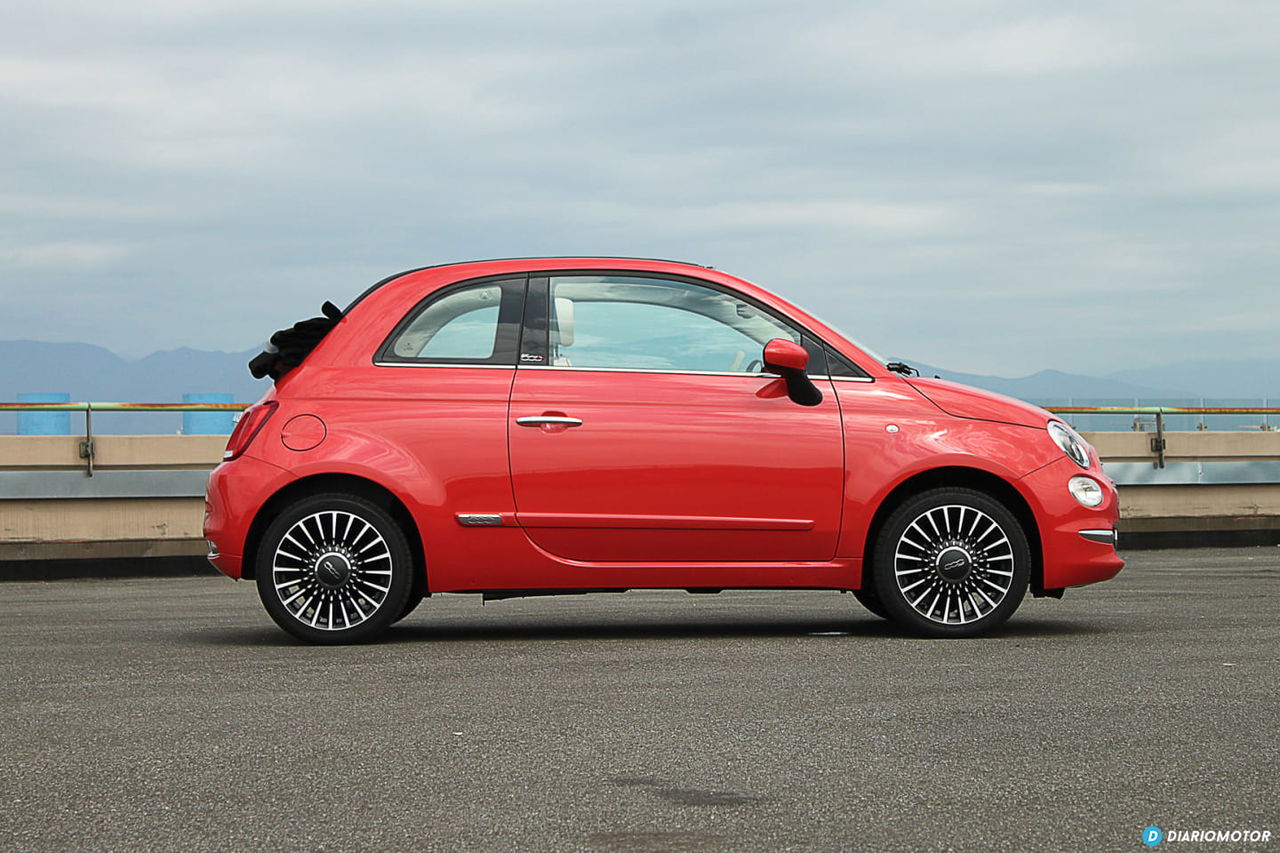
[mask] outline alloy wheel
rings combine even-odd
[[[914,612],[932,622],[949,626],[966,625],[980,620],[994,612],[1014,589],[1015,553],[1008,533],[997,520],[976,507],[960,504],[947,504],[927,509],[916,516],[899,536],[893,555],[894,580],[902,598]]]
[[[392,583],[393,567],[392,552],[386,540],[373,524],[353,512],[342,510],[312,512],[291,525],[277,541],[271,565],[272,584],[280,605],[300,624],[320,631],[345,631],[366,622],[386,604]]]

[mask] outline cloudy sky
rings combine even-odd
[[[409,267],[478,257],[589,253],[671,257],[711,264],[772,288],[882,351],[960,370],[1020,375],[1046,367],[1093,373],[1188,359],[1276,357],[1280,340],[1280,3],[1261,2],[1054,2],[647,0],[643,3],[325,0],[21,1],[6,3],[0,48],[0,338],[91,342],[133,356],[164,348],[247,349],[330,298],[342,304],[384,275]]]

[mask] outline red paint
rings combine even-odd
[[[770,377],[720,376],[518,369],[511,395],[511,420],[555,408],[583,421],[583,425],[554,435],[515,425],[509,427],[511,485],[519,514],[660,517],[709,520],[702,522],[674,522],[664,528],[647,523],[628,527],[605,527],[593,521],[577,529],[534,527],[526,531],[533,544],[561,558],[610,562],[712,560],[826,560],[834,556],[839,531],[842,464],[839,409],[833,398],[812,409],[795,405],[785,395],[762,400],[755,392],[782,381]],[[804,519],[807,529],[743,529],[726,536],[729,519]]]
[[[251,525],[273,495],[305,478],[338,474],[370,481],[404,504],[421,534],[430,590],[758,587],[859,588],[871,521],[884,501],[915,478],[942,469],[979,471],[1017,491],[1034,515],[1044,559],[1043,586],[1053,588],[1104,580],[1123,566],[1112,547],[1080,538],[1078,530],[1114,527],[1119,514],[1113,489],[1095,458],[1088,472],[1111,490],[1101,508],[1085,509],[1068,494],[1066,480],[1084,470],[1066,458],[1043,429],[1051,414],[1021,402],[950,383],[901,378],[803,311],[760,288],[718,271],[670,262],[587,258],[479,262],[427,269],[398,277],[365,296],[306,359],[247,413],[229,446],[241,454],[219,466],[210,478],[205,532],[219,552],[213,563],[231,577],[240,577]],[[373,357],[394,326],[434,289],[480,276],[575,270],[656,273],[701,280],[754,300],[805,329],[864,369],[871,381],[813,378],[824,399],[813,408],[789,400],[784,380],[772,376],[561,369],[548,365],[495,367],[376,365]],[[775,340],[754,357],[799,370],[806,351],[789,341]],[[582,425],[516,425],[517,417],[568,416]],[[466,527],[458,514],[497,514],[502,524]]]
[[[790,340],[782,339],[775,339],[768,342],[764,348],[764,367],[774,372],[778,372],[775,368],[800,371],[805,370],[808,364],[808,354],[803,347]]]
[[[301,452],[311,450],[318,446],[326,438],[326,429],[323,421],[314,415],[306,414],[300,414],[290,419],[283,427],[281,433],[281,441],[290,450]]]

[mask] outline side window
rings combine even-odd
[[[550,279],[549,363],[553,366],[700,372],[760,372],[762,348],[770,339],[783,338],[801,342],[800,334],[754,305],[712,288],[685,282],[650,278],[611,276],[563,276]]]
[[[514,365],[525,282],[507,280],[485,282],[448,288],[427,298],[405,317],[381,348],[375,360],[381,363],[477,364]]]
[[[826,359],[830,376],[837,378],[869,378],[868,374],[848,359],[832,350],[828,349],[826,353]]]

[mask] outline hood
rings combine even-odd
[[[945,380],[911,377],[906,380],[910,385],[945,412],[954,416],[1040,428],[1053,418],[1052,414],[1039,407],[1008,396]]]

